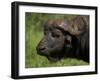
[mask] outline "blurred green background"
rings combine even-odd
[[[79,65],[77,66],[81,65],[85,65],[89,64],[81,60],[70,58],[63,59],[57,62],[50,62],[46,57],[38,55],[36,49],[36,47],[40,40],[42,39],[43,35],[43,25],[47,20],[52,19],[62,19],[69,20],[73,19],[76,15],[69,15],[59,14],[55,14],[39,13],[34,13],[26,12],[25,15],[25,68],[44,67],[49,67],[64,66],[74,66]]]

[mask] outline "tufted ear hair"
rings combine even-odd
[[[77,35],[76,36],[81,34],[85,32],[89,27],[89,16],[78,16],[72,20],[71,23],[71,29],[70,33],[73,35]]]

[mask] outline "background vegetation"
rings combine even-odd
[[[25,29],[26,27],[25,31],[26,29],[25,34],[25,67],[27,68],[42,67],[48,67],[63,66],[72,66],[81,65],[85,65],[89,64],[81,60],[69,58],[63,59],[57,62],[50,62],[46,57],[38,55],[36,49],[36,47],[39,42],[43,36],[43,26],[44,22],[45,22],[50,19],[61,19],[70,20],[75,17],[75,15],[71,15],[57,14],[53,14],[37,13],[32,13],[26,12],[25,17],[25,24],[26,22]]]

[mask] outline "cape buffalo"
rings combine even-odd
[[[61,58],[65,58],[69,57],[74,58],[81,59],[87,62],[89,62],[89,16],[85,15],[87,16],[78,16],[73,19],[70,21],[63,20],[59,19],[49,20],[45,23],[44,28],[44,36],[39,43],[37,47],[37,50],[38,54],[45,56],[51,61],[57,61],[61,59]]]

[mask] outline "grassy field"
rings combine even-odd
[[[43,26],[44,22],[45,22],[50,19],[61,19],[70,20],[76,16],[74,15],[67,15],[57,14],[53,14],[37,13],[28,13],[28,11],[25,15],[25,23],[26,21],[25,30],[26,30],[25,33],[25,67],[27,68],[42,67],[49,67],[64,66],[74,66],[85,65],[89,64],[85,62],[84,61],[70,58],[63,59],[57,62],[52,62],[48,61],[48,59],[46,57],[38,55],[36,49],[36,47],[39,42],[43,36]]]

